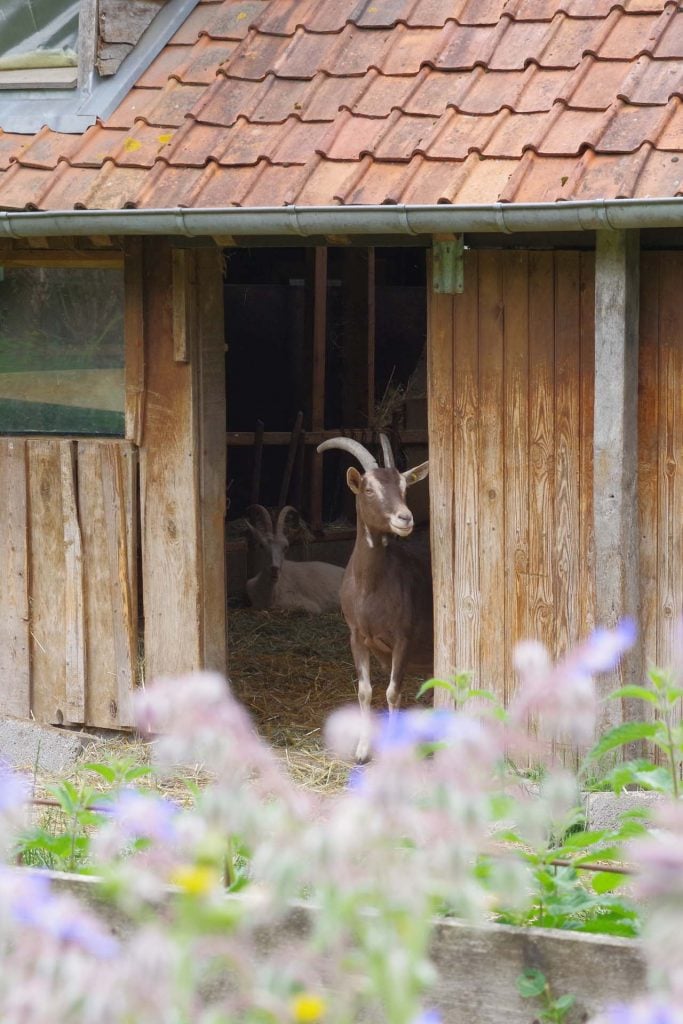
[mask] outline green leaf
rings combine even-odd
[[[424,682],[420,687],[416,695],[416,699],[418,699],[430,691],[437,689],[443,689],[447,691],[452,695],[455,696],[457,692],[457,687],[452,683],[445,680],[436,679],[432,679]]]
[[[593,879],[592,886],[593,890],[599,894],[610,892],[626,882],[627,876],[620,873],[604,871],[596,873]]]
[[[576,997],[571,994],[566,994],[554,1000],[553,1008],[561,1013],[565,1013],[576,1003]]]
[[[588,760],[596,760],[613,750],[628,743],[655,737],[662,730],[662,724],[658,722],[626,722],[608,731],[588,754]]]
[[[516,978],[516,987],[521,997],[526,998],[530,998],[537,997],[545,991],[547,983],[545,976],[542,972],[535,968],[527,968]]]
[[[114,782],[116,775],[116,770],[107,765],[99,763],[88,763],[83,766],[85,770],[91,771],[97,774],[110,783]]]
[[[609,699],[614,699],[623,697],[640,699],[656,705],[659,703],[657,694],[648,688],[635,685],[626,685],[616,690],[609,694]]]

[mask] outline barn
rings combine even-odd
[[[314,445],[342,429],[372,445],[382,425],[409,462],[428,444],[437,674],[464,669],[506,698],[514,685],[510,654],[517,639],[535,635],[559,655],[591,628],[631,614],[641,623],[639,644],[621,671],[637,681],[647,663],[671,660],[683,599],[683,294],[683,10],[663,0],[244,0],[65,0],[59,27],[49,20],[37,39],[15,22],[0,51],[0,711],[56,724],[126,728],[141,648],[148,677],[204,667],[226,669],[226,565],[239,572],[239,543],[226,538],[225,521],[253,497],[255,455],[264,455],[263,498],[272,504],[291,486],[321,544],[346,501]],[[421,376],[426,387],[382,423],[378,406]]]

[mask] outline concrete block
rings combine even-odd
[[[620,817],[624,812],[643,807],[652,809],[654,804],[662,797],[656,793],[640,791],[628,791],[619,795],[609,792],[586,793],[586,826],[588,830],[616,829],[620,823]]]
[[[73,765],[85,747],[92,742],[92,736],[81,732],[63,729],[8,717],[0,717],[0,759],[17,768],[33,770],[37,766],[39,770],[57,774],[62,773]]]

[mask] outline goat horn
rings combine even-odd
[[[363,445],[351,438],[343,437],[339,437],[323,441],[317,448],[317,452],[321,452],[332,449],[337,449],[349,452],[360,462],[365,472],[378,468],[378,464],[376,460],[368,450]]]
[[[251,518],[255,520],[254,525],[258,528],[267,536],[273,536],[273,530],[272,521],[268,510],[263,506],[258,504],[250,505],[247,511]]]
[[[395,468],[395,462],[393,452],[390,441],[386,434],[382,432],[379,436],[384,460],[384,464],[386,468]]]
[[[297,509],[290,505],[285,505],[279,512],[277,519],[276,534],[282,536],[284,532],[284,528],[288,514],[293,513],[298,516],[299,514]]]

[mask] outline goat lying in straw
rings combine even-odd
[[[262,505],[253,505],[250,510],[257,523],[246,523],[262,555],[262,569],[256,576],[248,580],[246,585],[249,601],[257,609],[302,610],[317,614],[337,609],[340,605],[340,588],[344,571],[341,567],[320,561],[304,562],[286,561],[285,556],[289,543],[285,530],[286,519],[290,513],[298,514],[292,506],[283,507],[274,519]]]
[[[347,484],[356,497],[357,529],[355,546],[345,572],[341,590],[341,607],[350,631],[350,643],[358,677],[359,697],[364,722],[356,753],[357,761],[366,761],[370,752],[369,714],[372,694],[370,655],[374,655],[385,669],[390,669],[390,680],[386,695],[390,712],[399,706],[404,674],[409,666],[431,673],[433,658],[433,605],[429,546],[414,538],[406,540],[413,531],[413,517],[405,502],[406,488],[425,478],[428,472],[428,461],[402,474],[396,469],[390,445],[385,435],[380,435],[385,465],[382,469],[370,452],[355,440],[341,437],[324,441],[316,450],[340,449],[351,453],[362,465],[364,473],[351,466],[347,472]]]

